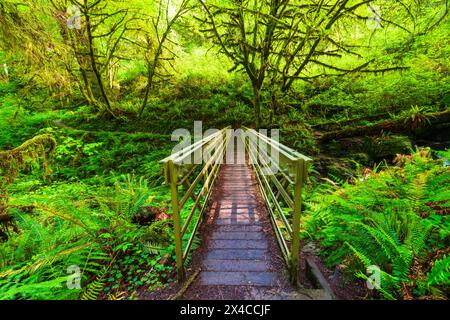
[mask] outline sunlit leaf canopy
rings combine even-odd
[[[336,73],[364,69],[379,45],[389,39],[390,42],[398,41],[400,37],[412,37],[430,30],[445,16],[448,9],[445,1],[429,1],[425,4],[420,1],[359,1],[203,1],[205,13],[210,14],[210,20],[206,27],[214,40],[213,34],[218,34],[223,41],[217,41],[222,48],[223,52],[227,54],[239,65],[248,63],[243,59],[248,59],[251,73],[263,68],[276,69],[285,82],[290,82],[292,78],[308,78],[316,76],[322,69],[330,69]]]
[[[395,67],[395,61],[374,61],[378,48],[388,40],[393,45],[408,37],[412,38],[433,28],[446,15],[448,2],[444,0],[416,1],[409,0],[397,1],[342,1],[338,0],[288,1],[191,1],[190,5],[198,7],[189,16],[206,22],[199,25],[192,19],[184,23],[199,28],[190,32],[206,31],[212,41],[218,44],[221,51],[229,56],[239,69],[244,69],[255,82],[260,82],[263,73],[273,73],[274,81],[280,82],[282,90],[286,90],[298,79],[307,80],[326,73],[337,74],[353,71],[387,69]],[[85,4],[90,10],[96,49],[102,72],[111,64],[122,70],[142,63],[142,57],[152,57],[152,50],[156,49],[155,41],[151,35],[155,35],[153,19],[162,13],[158,28],[163,30],[165,17],[174,16],[182,1],[163,1],[162,9],[158,7],[158,1],[78,1],[74,0],[30,1],[17,1],[9,0],[2,3],[3,19],[1,37],[3,46],[10,48],[23,48],[22,54],[36,67],[49,84],[56,81],[50,74],[54,67],[76,67],[73,57],[78,53],[70,47],[65,34],[76,38],[76,32],[66,29],[68,14],[75,7],[82,9]],[[178,54],[183,50],[175,44],[181,45],[179,37],[172,30],[173,44],[167,46]],[[69,81],[70,75],[63,73],[58,81]],[[85,26],[85,16],[81,13],[80,22]],[[40,63],[46,58],[46,63]]]

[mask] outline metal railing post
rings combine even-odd
[[[172,209],[172,216],[174,228],[175,251],[176,255],[176,264],[178,277],[178,281],[183,281],[185,277],[184,263],[183,258],[183,252],[181,234],[181,226],[179,205],[178,186],[178,182],[177,169],[173,161],[169,159],[168,164],[168,168],[169,174],[171,195]]]
[[[290,267],[290,279],[293,284],[298,285],[298,269],[299,259],[300,237],[300,225],[301,215],[302,193],[302,188],[305,177],[305,161],[302,159],[298,159],[295,164],[295,174],[294,197],[293,219],[292,232],[292,242],[291,246]]]

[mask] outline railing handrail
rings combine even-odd
[[[306,181],[308,162],[312,161],[312,159],[250,128],[245,128],[247,134],[253,135],[279,152],[289,163],[293,171],[293,180],[281,170],[279,162],[275,164],[279,174],[269,171],[263,171],[260,160],[271,159],[265,150],[258,149],[258,143],[250,139],[246,139],[245,135],[241,137],[251,160],[251,164],[254,169],[256,178],[267,207],[272,225],[274,229],[276,237],[285,261],[290,269],[290,277],[292,282],[297,284],[297,275],[298,267],[300,221],[303,183]],[[292,215],[290,220],[286,215],[280,202],[281,199],[285,202]],[[288,232],[283,232],[278,223],[279,220]],[[293,186],[293,192],[289,190],[289,186]],[[285,238],[287,233],[288,239]]]
[[[186,147],[167,157],[162,160],[160,160],[160,163],[164,163],[170,161],[172,161],[177,164],[181,164],[184,159],[188,156],[190,156],[201,147],[203,146],[215,138],[225,130],[228,128],[225,128],[209,135],[198,141]]]
[[[183,280],[185,275],[184,269],[184,265],[189,253],[196,234],[202,222],[203,217],[214,182],[217,176],[218,170],[225,151],[228,140],[228,136],[225,128],[206,137],[160,161],[163,163],[166,182],[170,187],[172,207],[172,216],[174,228],[175,249],[178,280]],[[198,164],[186,164],[182,162],[189,156],[192,156],[197,150],[201,150],[202,162]],[[197,211],[199,211],[198,218],[189,237],[185,247],[183,247],[183,238],[186,234]],[[189,209],[187,216],[183,222],[180,214],[190,198],[195,202]],[[210,158],[203,162],[203,154],[204,148],[209,148],[209,151],[215,150]],[[190,181],[191,176],[200,165],[201,167],[199,173]],[[185,187],[184,194],[180,196],[179,191],[180,186]],[[203,178],[203,183],[201,188],[197,193],[195,191]],[[179,176],[180,170],[186,170],[186,165],[191,165],[185,172],[181,172],[183,176]]]
[[[292,161],[295,161],[299,159],[303,159],[305,161],[312,161],[312,159],[308,157],[277,141],[251,128],[244,127],[246,131],[248,131],[256,136],[266,142],[273,147],[274,147],[282,154],[287,158]]]

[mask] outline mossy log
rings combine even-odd
[[[32,139],[28,140],[18,147],[14,149],[5,151],[0,151],[0,173],[4,176],[6,183],[12,182],[17,175],[19,171],[31,166],[39,163],[39,159],[41,159],[44,170],[44,177],[50,173],[48,162],[57,145],[54,137],[49,134],[43,134],[33,137]]]
[[[322,142],[327,142],[331,140],[336,140],[346,138],[362,136],[368,136],[380,134],[381,132],[402,133],[433,126],[434,125],[446,123],[450,123],[450,110],[446,110],[441,112],[430,113],[423,115],[429,120],[423,123],[423,126],[416,127],[412,127],[408,122],[403,119],[399,119],[387,120],[374,124],[363,126],[350,127],[345,129],[327,132],[318,138]]]

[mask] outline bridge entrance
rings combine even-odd
[[[208,253],[204,261],[200,280],[207,284],[222,285],[241,285],[246,284],[268,286],[277,280],[277,274],[272,270],[267,258],[271,243],[264,229],[264,219],[269,220],[285,264],[289,272],[289,278],[293,285],[297,283],[301,213],[302,189],[307,177],[307,166],[311,159],[269,137],[249,128],[234,130],[225,128],[208,136],[162,160],[166,182],[170,189],[178,281],[185,279],[185,265],[196,236],[206,215],[213,218],[214,231],[208,243]],[[213,189],[215,193],[214,202],[210,202]]]

